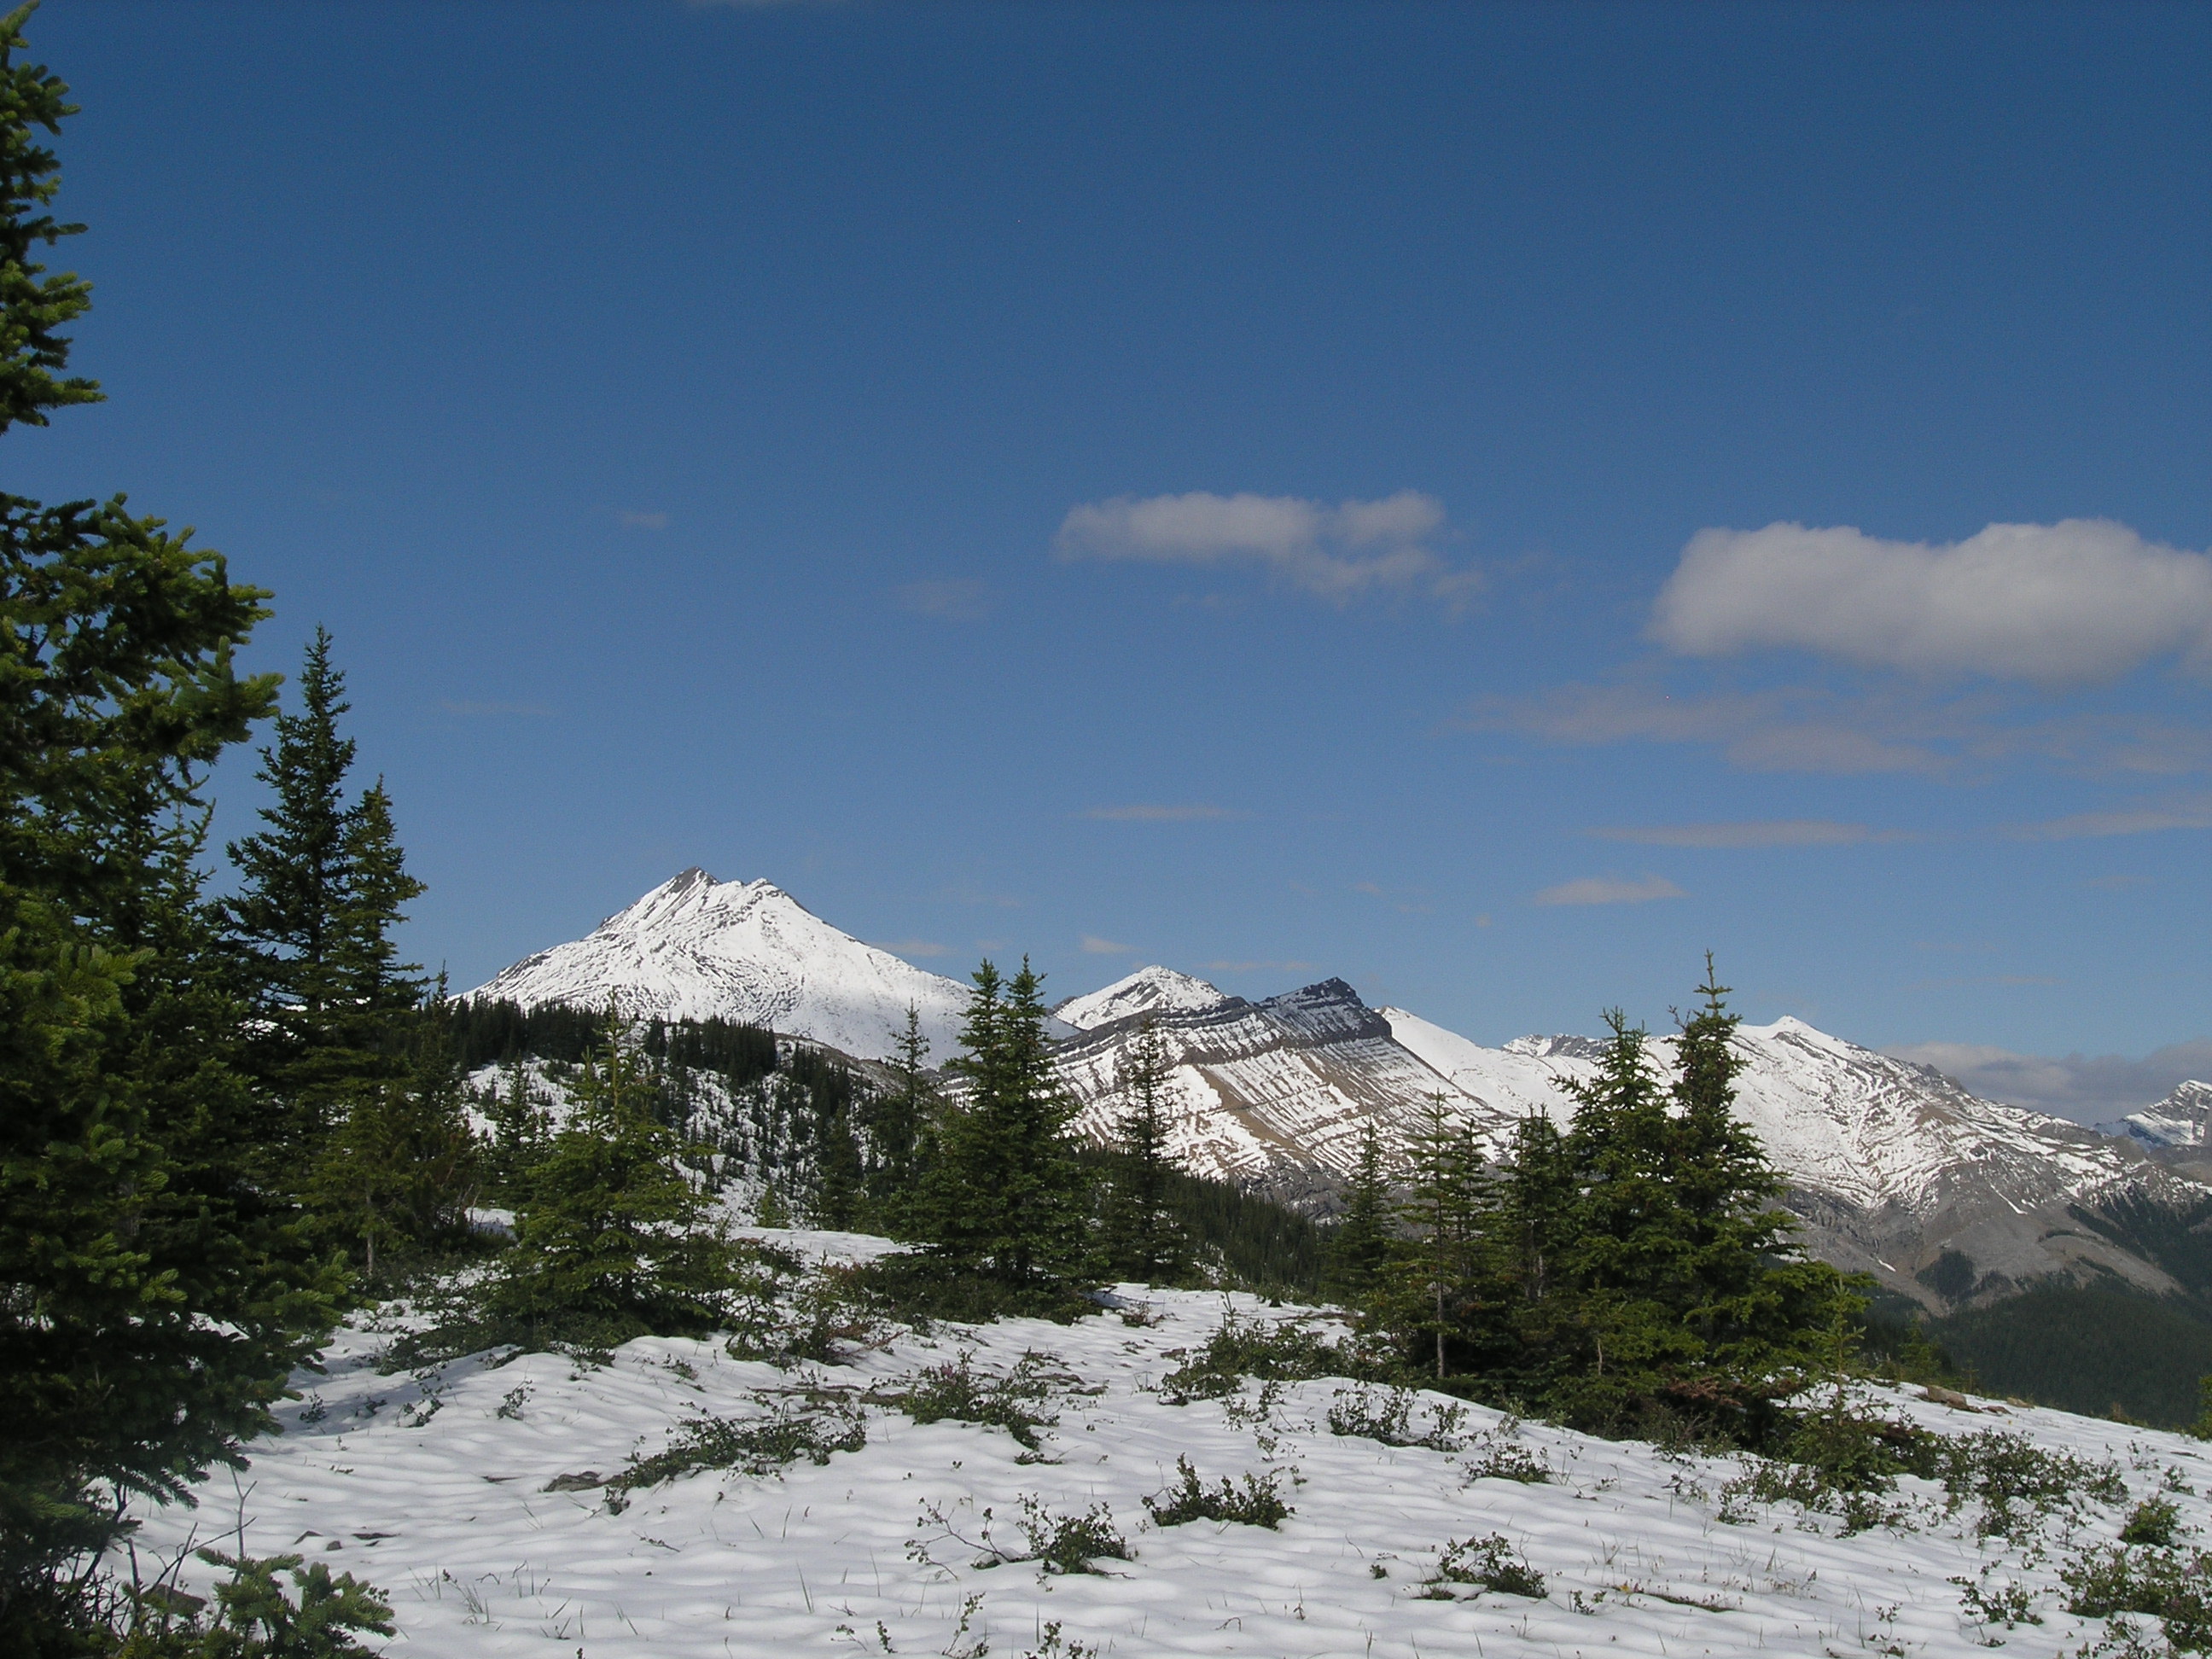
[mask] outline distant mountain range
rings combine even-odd
[[[2196,1287],[2197,1258],[2176,1247],[2212,1209],[2212,1085],[2186,1083],[2167,1101],[2098,1130],[1976,1097],[1947,1077],[1785,1019],[1740,1030],[1739,1109],[1792,1183],[1789,1197],[1818,1254],[1938,1309],[1989,1299],[2039,1279],[2124,1282],[2154,1292]],[[1186,1166],[1316,1208],[1327,1208],[1370,1121],[1396,1146],[1425,1100],[1439,1096],[1495,1146],[1531,1111],[1564,1122],[1573,1110],[1570,1085],[1593,1073],[1598,1045],[1583,1036],[1532,1036],[1487,1048],[1401,1009],[1370,1007],[1341,980],[1330,979],[1255,1003],[1157,965],[1057,1006],[1062,1076],[1083,1106],[1078,1126],[1100,1139],[1110,1133],[1132,1042],[1149,1018],[1171,1060],[1172,1151]],[[722,883],[694,868],[656,889],[585,937],[526,958],[471,994],[531,1004],[613,1005],[632,1018],[722,1018],[759,1024],[870,1060],[885,1058],[912,1006],[939,1060],[955,1049],[967,988],[843,933],[768,882]],[[1652,1060],[1666,1066],[1670,1040],[1655,1038]]]

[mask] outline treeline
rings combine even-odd
[[[1436,1385],[1601,1432],[1695,1433],[1753,1446],[1766,1443],[1783,1418],[1779,1405],[1814,1373],[1842,1370],[1857,1340],[1865,1288],[1793,1248],[1796,1219],[1777,1203],[1784,1183],[1734,1107],[1738,1018],[1729,1012],[1709,960],[1701,1004],[1679,1030],[1673,1078],[1653,1071],[1645,1033],[1613,1012],[1595,1076],[1575,1087],[1576,1111],[1564,1133],[1540,1115],[1524,1120],[1502,1157],[1490,1160],[1471,1129],[1432,1102],[1399,1168],[1389,1167],[1370,1130],[1330,1251],[1330,1288],[1363,1310],[1370,1328]]]

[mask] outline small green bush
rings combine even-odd
[[[1332,1434],[1369,1438],[1389,1446],[1424,1448],[1442,1452],[1457,1452],[1464,1443],[1455,1432],[1465,1419],[1467,1408],[1457,1404],[1425,1407],[1419,1394],[1409,1389],[1391,1388],[1377,1390],[1362,1387],[1337,1392],[1327,1411],[1326,1422]],[[1416,1408],[1425,1409],[1428,1420],[1425,1426],[1416,1425]]]
[[[825,1466],[835,1451],[857,1452],[866,1445],[865,1421],[855,1408],[841,1403],[821,1408],[776,1413],[745,1421],[709,1417],[680,1425],[663,1450],[644,1458],[633,1458],[628,1467],[607,1483],[610,1507],[620,1510],[623,1493],[704,1471],[736,1470],[755,1477],[774,1474],[802,1458]]]
[[[1098,1504],[1080,1515],[1054,1515],[1033,1497],[1022,1498],[1019,1525],[1027,1547],[1019,1553],[994,1550],[995,1560],[979,1562],[977,1565],[1034,1561],[1048,1574],[1098,1574],[1103,1571],[1093,1564],[1101,1559],[1130,1560],[1132,1553],[1106,1506]]]
[[[2179,1507],[2168,1498],[2154,1497],[2138,1504],[2129,1516],[2118,1535],[2122,1544],[2164,1547],[2172,1546],[2176,1540],[2179,1521]]]
[[[1187,1458],[1177,1459],[1178,1481],[1158,1496],[1142,1499],[1155,1524],[1163,1528],[1188,1523],[1200,1519],[1274,1528],[1294,1510],[1279,1495],[1278,1478],[1273,1472],[1263,1477],[1247,1471],[1241,1489],[1224,1475],[1212,1488],[1205,1486]]]
[[[2092,1550],[2060,1571],[2068,1589],[2067,1611],[2083,1617],[2106,1618],[2123,1613],[2150,1614],[2161,1620],[2171,1651],[2178,1653],[2212,1652],[2212,1558],[2197,1552],[2185,1558],[2170,1550],[2131,1550],[2122,1545]]]
[[[2015,1536],[2039,1519],[2086,1498],[2113,1504],[2126,1501],[2127,1487],[2118,1465],[2108,1460],[2096,1464],[2073,1454],[2040,1449],[2022,1434],[1989,1431],[1955,1439],[1935,1436],[1912,1448],[1911,1473],[1942,1481],[1954,1509],[1977,1498],[1983,1505],[1977,1528],[1983,1536]]]
[[[216,1611],[211,1618],[204,1616],[204,1601],[171,1591],[137,1595],[131,1626],[115,1651],[115,1659],[362,1659],[373,1652],[354,1639],[358,1632],[393,1635],[390,1607],[372,1587],[293,1553],[259,1559],[202,1550],[200,1559],[231,1570],[232,1577],[215,1588]],[[292,1581],[290,1593],[278,1582],[280,1574]]]
[[[1357,1378],[1373,1375],[1376,1365],[1346,1345],[1334,1343],[1303,1324],[1293,1322],[1277,1324],[1238,1320],[1231,1312],[1199,1349],[1176,1351],[1171,1355],[1185,1362],[1162,1379],[1161,1395],[1169,1404],[1185,1405],[1195,1401],[1220,1399],[1240,1391],[1246,1378],[1282,1382],[1302,1381],[1329,1376]]]
[[[1430,1599],[1450,1599],[1452,1584],[1474,1585],[1478,1593],[1485,1591],[1540,1599],[1547,1595],[1547,1583],[1502,1534],[1492,1534],[1481,1538],[1449,1541],[1440,1548],[1437,1567],[1428,1582]]]
[[[1049,1389],[1041,1375],[1042,1357],[1026,1352],[1011,1372],[1000,1377],[975,1369],[972,1354],[963,1352],[951,1363],[929,1367],[896,1386],[872,1390],[866,1397],[871,1402],[896,1407],[920,1425],[950,1420],[1004,1428],[1025,1449],[1035,1451],[1039,1448],[1038,1429],[1056,1425],[1059,1417],[1034,1409],[1046,1399]]]

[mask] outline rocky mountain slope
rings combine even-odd
[[[1743,1030],[1740,1108],[1792,1182],[1790,1198],[1820,1254],[1937,1307],[1985,1299],[2045,1276],[2117,1279],[2160,1292],[2180,1286],[2175,1249],[2212,1257],[2191,1241],[2212,1202],[2212,1089],[2196,1084],[2125,1122],[2118,1139],[2059,1119],[1980,1100],[1941,1073],[1874,1052],[1789,1018]],[[1370,1007],[1340,979],[1251,1003],[1188,975],[1155,965],[1056,1008],[1062,1073],[1083,1107],[1079,1127],[1104,1139],[1121,1109],[1120,1079],[1136,1033],[1148,1018],[1158,1027],[1171,1060],[1172,1149],[1187,1168],[1325,1209],[1372,1121],[1395,1148],[1426,1099],[1439,1095],[1497,1146],[1528,1112],[1571,1116],[1572,1083],[1591,1073],[1597,1047],[1582,1036],[1528,1037],[1487,1048],[1401,1009]],[[838,931],[768,882],[722,883],[694,868],[658,888],[581,939],[529,957],[471,994],[532,1003],[616,1004],[631,1016],[744,1020],[867,1059],[884,1059],[912,1005],[939,1062],[955,1050],[966,990]],[[1661,1037],[1651,1057],[1663,1069],[1670,1058]]]
[[[2144,1204],[2181,1215],[2204,1201],[2204,1189],[2126,1144],[2063,1120],[1980,1100],[1948,1079],[1786,1019],[1740,1030],[1739,1109],[1792,1181],[1790,1198],[1819,1254],[1933,1305],[1992,1296],[2045,1275],[2111,1276],[2158,1291],[2179,1287],[2164,1267],[2075,1213]],[[1425,1101],[1437,1095],[1500,1148],[1521,1117],[1538,1111],[1564,1125],[1573,1111],[1572,1084],[1594,1073],[1597,1044],[1582,1036],[1528,1037],[1491,1049],[1399,1009],[1370,1009],[1343,981],[1330,981],[1255,1004],[1225,998],[1211,1006],[1151,1015],[1172,1059],[1173,1148],[1190,1168],[1310,1201],[1352,1167],[1365,1125],[1380,1124],[1387,1144],[1401,1142]],[[1141,1016],[1094,1025],[1063,1047],[1063,1073],[1085,1106],[1082,1127],[1103,1136],[1119,1109],[1119,1079]],[[1668,1066],[1670,1042],[1652,1041],[1653,1065]],[[1097,994],[1109,1006],[1118,987]]]
[[[828,924],[768,881],[721,882],[694,866],[644,896],[583,938],[530,956],[468,994],[474,997],[601,1008],[611,1000],[631,1018],[719,1018],[766,1026],[783,1035],[809,1038],[864,1059],[886,1059],[912,1006],[935,1053],[942,1057],[955,1048],[968,994],[957,981],[918,969]]]

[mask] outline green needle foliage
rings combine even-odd
[[[711,1330],[729,1322],[734,1297],[751,1285],[728,1238],[711,1222],[711,1201],[696,1189],[679,1164],[683,1142],[654,1116],[654,1090],[622,1021],[610,1012],[604,1047],[568,1085],[572,1112],[540,1159],[525,1172],[516,1244],[489,1291],[486,1328],[466,1340],[478,1346],[483,1338],[600,1351],[642,1334],[683,1334]]]
[[[1190,1273],[1190,1244],[1170,1203],[1175,1170],[1167,1150],[1169,1054],[1156,1022],[1146,1018],[1132,1045],[1120,1081],[1124,1107],[1116,1121],[1116,1140],[1103,1207],[1103,1240],[1110,1272],[1149,1285],[1174,1285]]]
[[[1067,1130],[1076,1107],[1055,1076],[1040,980],[1025,960],[1016,977],[1006,981],[988,960],[977,968],[962,1040],[963,1052],[949,1066],[969,1085],[966,1097],[946,1105],[937,1130],[938,1156],[923,1177],[921,1230],[940,1259],[1018,1286],[1066,1279],[1089,1267],[1090,1182]]]
[[[270,1422],[266,1407],[331,1324],[339,1280],[305,1264],[298,1212],[254,1179],[258,1107],[235,1066],[243,1012],[231,992],[199,886],[206,810],[197,791],[208,767],[274,706],[274,678],[238,676],[232,653],[266,614],[262,590],[231,584],[222,560],[113,499],[56,505],[0,495],[0,1622],[15,1654],[75,1653],[94,1638],[83,1565],[126,1528],[121,1509],[132,1493],[172,1498]],[[52,216],[58,161],[40,139],[75,111],[60,81],[21,60],[27,6],[0,20],[0,430],[45,424],[50,410],[97,399],[94,383],[66,376],[67,325],[88,308],[90,288],[74,276],[48,276],[32,254],[78,229]]]

